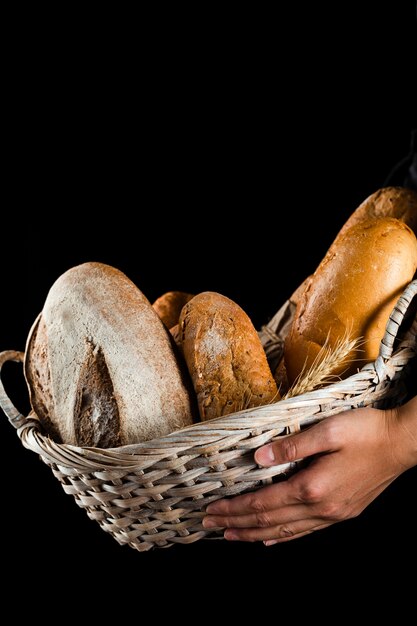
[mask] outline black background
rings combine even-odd
[[[192,45],[153,46],[150,56],[138,52],[133,61],[121,56],[120,62],[87,64],[77,59],[78,76],[69,73],[70,60],[32,72],[31,102],[11,99],[6,156],[1,257],[2,269],[0,349],[24,349],[26,336],[54,280],[69,267],[88,260],[104,261],[124,271],[152,301],[165,290],[218,291],[239,302],[259,328],[315,267],[347,217],[366,196],[382,186],[392,167],[407,154],[411,129],[417,126],[415,2],[394,3],[366,16],[359,7],[294,12],[271,24],[268,19],[249,30],[229,25],[234,37],[202,35],[197,56]],[[272,588],[275,602],[335,583],[351,597],[365,596],[368,580],[377,580],[388,589],[395,581],[405,585],[404,563],[417,557],[416,472],[405,474],[358,518],[294,542],[270,548],[258,545],[205,542],[142,554],[120,546],[87,518],[33,453],[24,450],[4,416],[0,424],[3,458],[1,531],[4,569],[35,581],[42,571],[42,591],[46,583],[69,593],[72,583],[85,590],[109,588],[109,603],[136,603],[155,590],[162,594],[157,609],[179,615],[191,587],[204,607],[236,584],[235,604]],[[22,410],[29,408],[19,366],[4,368],[8,388]]]

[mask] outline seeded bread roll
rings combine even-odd
[[[332,246],[311,279],[298,304],[290,332],[285,342],[284,358],[289,384],[293,383],[305,367],[309,369],[328,336],[330,349],[346,334],[353,338],[362,338],[363,345],[349,355],[332,374],[348,376],[368,362],[374,361],[378,355],[380,343],[390,314],[401,292],[412,279],[417,266],[417,240],[411,229],[401,221],[391,218],[382,218],[362,222],[345,231]]]
[[[168,332],[147,299],[123,273],[109,266],[97,263],[87,263],[69,270],[56,281],[49,292],[42,313],[35,323],[28,338],[25,362],[25,372],[33,409],[47,430],[57,441],[84,446],[110,447],[138,442],[162,436],[193,422],[190,399],[185,380],[178,364]]]
[[[263,405],[279,399],[278,391],[257,333],[247,315],[238,305],[228,298],[217,293],[205,292],[196,296],[183,307],[179,323],[183,353],[196,391],[201,420],[207,420],[247,408]]]
[[[170,291],[159,297],[152,305],[160,318],[167,328],[170,329],[178,323],[179,317],[183,306],[194,297],[193,295],[185,292],[177,291]]]

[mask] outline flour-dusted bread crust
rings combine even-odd
[[[256,331],[247,315],[238,305],[228,298],[217,293],[205,292],[196,296],[183,307],[180,317],[179,325],[183,352],[196,391],[201,420],[207,420],[247,408],[267,404],[279,398],[278,391],[267,361],[266,356]]]
[[[47,430],[55,438],[65,443],[86,446],[109,447],[139,442],[162,436],[192,423],[192,412],[185,378],[177,360],[171,338],[149,302],[136,286],[121,271],[99,263],[86,263],[69,270],[56,281],[48,295],[42,312],[32,329],[28,339],[25,362],[25,372],[33,408]]]
[[[152,305],[160,318],[167,328],[170,329],[178,324],[179,317],[183,306],[193,298],[193,295],[182,291],[171,291],[165,293],[158,298]]]
[[[417,234],[417,192],[410,189],[399,187],[386,187],[378,190],[365,199],[353,213],[344,225],[339,233],[338,237],[344,234],[351,227],[369,219],[388,217],[396,218],[408,225]]]
[[[285,342],[284,357],[288,380],[291,385],[305,367],[309,369],[328,336],[330,349],[346,334],[353,338],[362,338],[362,345],[350,355],[333,374],[348,376],[368,362],[374,361],[378,355],[380,345],[389,316],[398,298],[406,286],[412,279],[417,266],[417,243],[415,235],[405,223],[393,218],[380,218],[359,223],[348,230],[336,240],[312,277],[298,304],[290,332]]]

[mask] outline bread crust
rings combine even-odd
[[[278,391],[257,333],[246,313],[234,302],[225,296],[212,292],[205,292],[196,296],[182,308],[179,325],[184,356],[196,391],[201,420],[207,420],[247,408],[267,404],[279,398]]]
[[[347,333],[351,337],[362,338],[363,344],[348,357],[333,374],[348,376],[368,362],[374,361],[378,355],[380,345],[390,313],[403,290],[412,279],[417,267],[417,241],[412,231],[405,223],[393,218],[381,218],[361,222],[345,231],[332,246],[312,277],[298,304],[290,332],[285,342],[284,357],[288,380],[291,385],[305,366],[310,367],[328,337],[330,347],[334,347],[337,341]]]
[[[386,187],[378,190],[365,199],[353,213],[339,232],[338,237],[344,235],[347,230],[353,226],[370,219],[389,217],[398,219],[406,224],[417,234],[417,192],[403,187]]]
[[[48,432],[57,440],[70,444],[105,447],[134,443],[165,435],[192,422],[191,402],[186,379],[174,352],[175,348],[167,330],[144,295],[123,273],[112,267],[98,263],[86,263],[69,270],[56,281],[49,292],[42,313],[32,328],[27,344],[25,362],[25,372],[33,408]]]
[[[193,298],[193,295],[182,291],[170,291],[160,296],[152,305],[160,318],[167,328],[170,329],[178,324],[179,317],[183,306]]]

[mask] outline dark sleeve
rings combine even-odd
[[[411,141],[409,153],[398,163],[394,167],[385,181],[383,186],[403,186],[417,191],[417,129],[413,129],[411,136]]]

